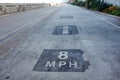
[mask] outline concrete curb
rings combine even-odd
[[[42,8],[46,7],[50,7],[50,4],[41,4],[43,3],[39,4],[31,4],[27,3],[29,4],[24,3],[26,4],[19,3],[21,4],[15,3],[0,3],[0,15],[4,15],[14,13],[26,11],[32,9]]]
[[[118,16],[113,15],[101,12],[88,9],[84,7],[80,7],[87,10],[92,11],[105,15],[116,18],[120,20],[120,17]]]
[[[97,12],[108,16],[120,19],[120,17],[118,16],[112,15],[105,13],[97,11],[95,12]]]

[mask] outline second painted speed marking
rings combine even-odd
[[[65,25],[61,26],[57,26],[54,31],[53,34],[54,35],[72,35],[79,34],[78,30],[76,26],[77,25]]]
[[[57,49],[59,50],[53,49],[45,49],[42,54],[38,61],[37,62],[33,70],[35,71],[39,71],[52,72],[84,72],[88,67],[90,65],[88,61],[84,61],[83,56],[82,58],[83,53],[84,52],[78,49]]]

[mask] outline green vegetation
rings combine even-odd
[[[120,10],[115,10],[110,13],[113,15],[120,16]]]
[[[88,8],[88,9],[100,11],[106,13],[112,14],[113,15],[120,16],[120,7],[116,6],[114,6],[110,4],[105,3],[104,0],[88,0],[84,1],[80,0],[82,1],[78,0],[76,0],[71,4],[75,5]]]

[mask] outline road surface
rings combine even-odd
[[[91,11],[86,9],[71,5],[66,4],[61,6],[48,8],[38,9],[9,15],[0,17],[0,80],[120,80],[120,19],[115,17],[97,12]]]

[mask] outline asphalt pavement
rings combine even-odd
[[[27,11],[6,16],[0,17],[0,73],[0,80],[120,80],[120,19],[116,17],[111,16],[97,12],[91,11],[84,8],[79,7],[67,4],[55,7],[39,9]]]

